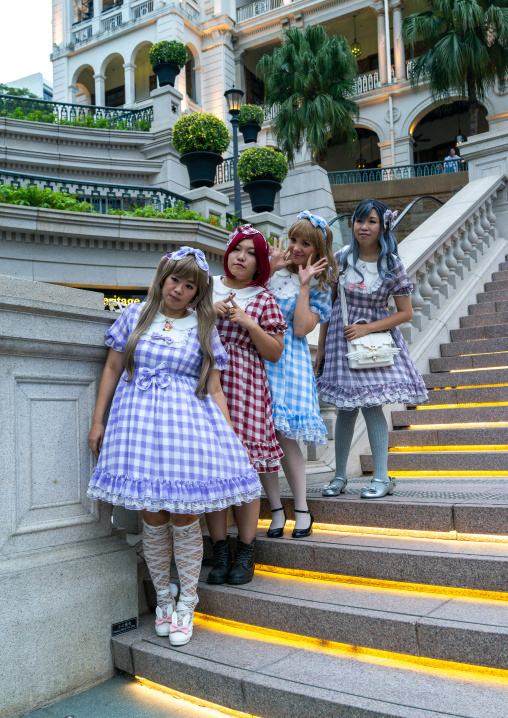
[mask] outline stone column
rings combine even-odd
[[[195,66],[194,70],[195,76],[195,92],[196,96],[195,101],[200,107],[202,103],[202,86],[203,70],[203,66],[201,65],[199,66]]]
[[[153,100],[153,110],[154,118],[151,127],[151,133],[164,131],[172,129],[174,125],[181,115],[181,102],[184,96],[174,87],[169,85],[153,90],[150,96]]]
[[[235,86],[240,89],[245,93],[246,92],[245,79],[245,65],[244,61],[245,51],[235,55]]]
[[[385,23],[384,10],[381,8],[376,10],[377,20],[378,47],[379,77],[379,82],[384,85],[388,83],[388,77],[386,57],[386,46]]]
[[[68,88],[68,102],[71,103],[75,104],[76,102],[76,96],[78,92],[78,87],[75,85],[69,85]]]
[[[99,74],[94,74],[95,88],[95,106],[105,106],[105,75]]]
[[[124,72],[125,98],[125,105],[133,105],[135,102],[135,73],[136,65],[128,62],[123,64]]]
[[[100,34],[101,30],[101,18],[102,4],[102,0],[93,0],[93,11],[92,30],[94,39]]]
[[[403,81],[406,79],[405,56],[404,44],[402,37],[402,3],[394,6],[393,9],[393,36],[394,54],[395,74],[398,81]]]

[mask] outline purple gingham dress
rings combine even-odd
[[[196,327],[190,330],[186,343],[173,347],[170,333],[161,340],[161,334],[152,335],[154,341],[143,335],[138,343],[135,354],[135,374],[132,382],[124,381],[126,374],[122,375],[114,396],[100,457],[89,484],[87,496],[131,509],[166,510],[171,512],[195,514],[217,510],[250,501],[260,496],[259,480],[241,443],[210,396],[200,399],[195,394],[202,358]],[[106,344],[117,351],[122,351],[137,322],[142,305],[134,304],[126,309],[106,333]],[[217,369],[223,369],[229,359],[214,327],[211,339]]]
[[[348,351],[344,330],[339,292],[333,307],[325,347],[325,359],[323,373],[316,381],[317,391],[322,401],[336,406],[341,409],[352,410],[358,407],[369,407],[391,403],[401,403],[411,405],[418,405],[428,400],[426,388],[422,377],[414,365],[400,330],[397,326],[391,330],[394,344],[402,350],[396,355],[392,366],[372,369],[350,370],[346,356]],[[350,287],[343,277],[338,280],[344,282],[348,314],[348,320],[351,325],[361,318],[371,322],[391,316],[387,304],[390,296],[410,295],[413,287],[401,261],[397,256],[389,281],[375,281],[368,291]],[[340,271],[342,268],[341,259],[345,250],[335,255]],[[348,263],[352,261],[350,253]]]

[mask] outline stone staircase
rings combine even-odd
[[[498,493],[508,466],[508,364],[508,262],[502,264],[448,343],[441,346],[441,358],[431,360],[431,373],[425,378],[430,391],[430,406],[392,413],[394,430],[390,434],[390,471],[402,475],[396,495],[375,502],[359,501],[354,479],[340,498],[322,499],[310,476],[309,505],[315,519],[315,531],[303,540],[265,538],[270,515],[268,501],[262,501],[257,553],[258,568],[252,583],[239,587],[206,585],[207,564],[202,571],[194,635],[189,645],[177,650],[155,635],[153,614],[142,616],[139,629],[112,639],[116,668],[198,701],[219,705],[230,715],[247,715],[265,718],[435,718],[507,718],[508,709],[508,492]],[[290,522],[294,517],[290,497],[282,497]],[[147,581],[148,604],[154,605],[153,586]],[[362,456],[362,470],[369,472],[371,456]],[[209,542],[205,538],[205,560],[211,557]],[[464,484],[463,476],[478,476]]]
[[[415,409],[392,412],[393,431],[389,435],[389,472],[396,476],[455,475],[459,472],[466,476],[508,476],[508,260],[499,265],[499,271],[493,273],[491,282],[485,284],[485,291],[477,295],[477,302],[469,306],[469,315],[460,319],[460,329],[451,331],[451,343],[441,344],[441,357],[429,359],[431,373],[424,376],[429,393],[429,403]],[[362,455],[361,464],[363,472],[373,471],[372,456]]]

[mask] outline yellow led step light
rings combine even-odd
[[[407,425],[409,429],[417,431],[422,430],[442,429],[465,428],[489,428],[493,427],[508,428],[508,421],[499,421],[497,422],[462,422],[452,423],[444,424],[446,423],[436,424],[417,424],[415,425],[411,424]]]
[[[508,477],[508,471],[478,470],[463,470],[459,471],[455,470],[435,470],[431,471],[427,470],[409,470],[405,471],[399,470],[390,470],[390,476],[397,478],[419,478],[423,477],[432,478],[451,477],[455,478],[472,477],[489,477],[493,478]]]
[[[491,452],[508,451],[508,445],[488,445],[457,445],[443,446],[439,445],[435,446],[397,446],[389,448],[389,453],[423,453],[430,452],[434,453],[469,452],[482,452],[487,453]]]
[[[480,407],[489,407],[508,406],[508,402],[486,402],[484,403],[467,403],[445,404],[435,404],[423,405],[415,407],[416,410],[449,409],[463,408]]]
[[[449,373],[454,373],[482,371],[499,370],[504,369],[508,369],[508,366],[495,366],[493,367],[470,368],[466,369],[449,370]]]

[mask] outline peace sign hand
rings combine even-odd
[[[306,267],[304,269],[301,265],[299,268],[299,277],[301,286],[304,286],[310,283],[310,281],[314,276],[327,269],[328,265],[328,262],[326,258],[322,258],[315,264],[311,264],[313,254],[311,254],[308,259]]]
[[[229,296],[224,300],[219,301],[214,303],[214,306],[219,318],[223,319],[229,313],[230,307],[228,304],[233,298],[236,294],[236,292],[230,292]]]
[[[270,262],[270,269],[272,274],[284,268],[292,263],[289,249],[284,247],[284,238],[279,236],[279,240],[274,239],[274,245],[269,244]]]

